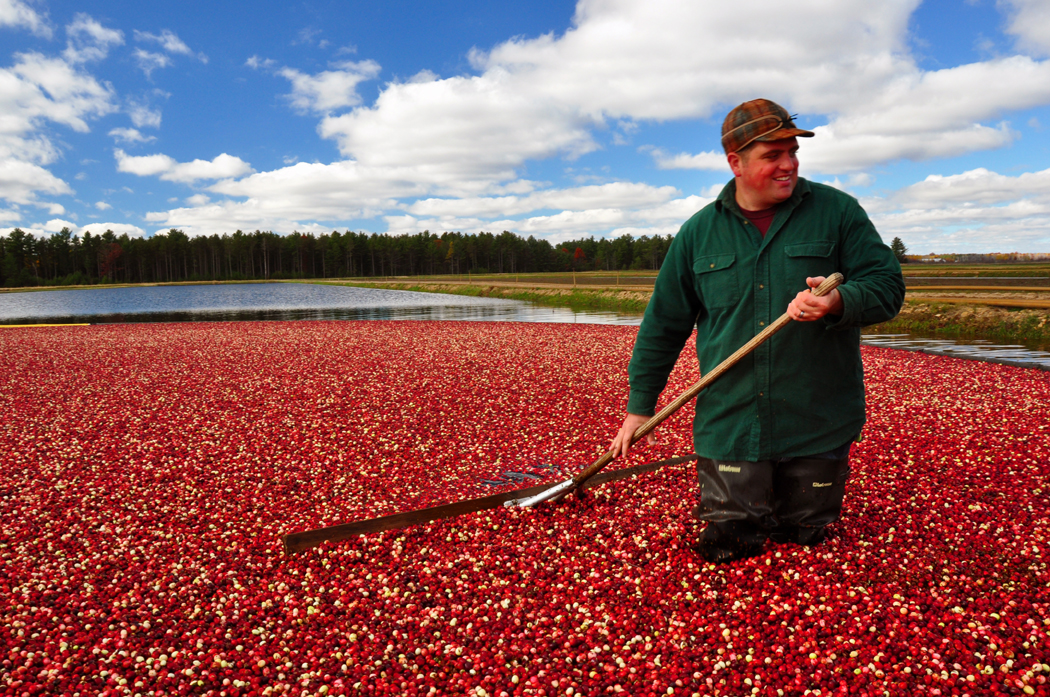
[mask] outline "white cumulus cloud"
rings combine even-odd
[[[76,230],[77,226],[75,223],[61,219],[53,219],[48,221],[42,226],[43,230],[52,233],[60,232],[64,229],[67,228],[71,230]]]
[[[681,153],[672,155],[659,148],[648,148],[658,168],[663,169],[691,169],[730,172],[725,153],[721,151],[705,151],[697,154]]]
[[[28,29],[34,34],[48,38],[52,37],[52,30],[46,16],[41,14],[21,0],[0,0],[0,27],[5,26]]]
[[[132,144],[137,143],[147,143],[156,140],[156,136],[145,136],[136,129],[130,128],[114,128],[107,133],[112,137],[119,142]]]
[[[147,213],[146,220],[155,225],[155,232],[176,228],[191,236],[231,233],[235,230],[269,230],[286,233],[295,230],[305,233],[320,234],[331,231],[331,227],[316,222],[313,214],[303,218],[288,217],[279,207],[268,206],[266,201],[252,200],[241,202],[224,201],[201,205]]]
[[[203,179],[223,179],[241,177],[254,171],[248,163],[237,157],[222,153],[210,161],[198,159],[183,164],[168,155],[161,154],[138,156],[130,156],[118,147],[115,151],[118,171],[130,173],[140,176],[159,176],[160,179],[185,183]]]
[[[1000,3],[1008,8],[1009,20],[1007,30],[1018,37],[1019,43],[1022,48],[1044,56],[1050,55],[1050,4],[1043,0],[1004,0]]]
[[[558,154],[579,155],[597,148],[587,126],[594,124],[570,108],[531,99],[512,76],[497,70],[482,76],[388,84],[372,107],[360,107],[348,114],[326,117],[319,126],[321,135],[336,139],[342,152],[371,167],[414,169],[418,181],[449,189],[483,191],[496,182],[512,179],[525,160],[547,158]]]
[[[607,184],[572,188],[536,191],[524,196],[510,196],[438,199],[432,198],[422,199],[408,206],[407,210],[413,215],[426,216],[499,216],[518,215],[540,210],[573,211],[601,209],[630,209],[653,206],[670,200],[679,193],[673,186],[655,187],[639,183],[618,182]]]
[[[44,223],[24,223],[19,226],[24,232],[43,238],[62,231],[66,227],[74,234],[82,237],[86,232],[99,237],[107,231],[111,231],[118,236],[126,234],[130,237],[144,237],[146,233],[141,227],[132,224],[115,222],[109,222],[91,223],[80,227],[74,222],[58,218],[54,218]],[[9,234],[12,228],[0,228],[0,235]]]
[[[292,91],[287,98],[298,111],[324,114],[361,104],[361,100],[356,88],[361,82],[373,79],[380,73],[381,67],[374,61],[368,60],[358,62],[342,62],[335,65],[333,70],[328,70],[311,75],[289,67],[280,68],[275,72],[291,82]],[[268,67],[268,63],[254,56],[247,62],[250,67]]]
[[[422,195],[426,190],[426,186],[411,181],[408,170],[399,173],[371,170],[351,161],[342,161],[330,164],[299,163],[273,171],[254,174],[239,180],[218,182],[209,188],[212,192],[246,200],[240,205],[251,210],[264,213],[267,219],[280,218],[291,220],[341,220],[354,217],[369,217],[385,209],[398,205],[397,199]]]
[[[457,211],[444,211],[444,215],[429,217],[425,215],[387,215],[385,219],[391,234],[412,234],[424,229],[434,230],[493,231],[511,230],[522,235],[534,235],[556,242],[593,234],[612,236],[630,234],[634,236],[649,235],[666,235],[676,233],[683,221],[712,200],[708,197],[696,195],[672,198],[658,202],[666,192],[662,192],[647,203],[636,202],[632,205],[614,205],[602,206],[599,199],[580,198],[576,207],[551,214],[509,218],[485,216],[457,215]],[[548,192],[556,197],[564,192]],[[570,191],[565,193],[575,198]]]
[[[88,120],[108,114],[115,110],[112,88],[65,61],[33,52],[17,55],[15,64],[9,68],[0,68],[0,156],[14,156],[41,164],[51,163],[58,155],[58,150],[44,127],[45,122],[60,124],[79,132],[88,132]]]
[[[979,168],[955,175],[929,175],[925,180],[909,186],[895,193],[893,198],[899,205],[912,209],[923,209],[938,208],[948,205],[986,205],[993,206],[1012,203],[1022,199],[1050,203],[1050,169],[1010,176],[997,173],[984,168]]]
[[[129,100],[127,111],[135,127],[140,128],[148,127],[153,128],[160,128],[162,117],[160,110],[151,108],[149,104],[145,102],[134,100]]]
[[[140,48],[136,48],[133,53],[136,62],[145,75],[149,78],[154,70],[172,65],[172,59],[165,54],[147,51]]]
[[[263,59],[256,55],[253,55],[247,59],[245,64],[253,69],[266,68],[272,68],[276,66],[276,62],[272,59]]]
[[[25,204],[36,203],[38,194],[56,195],[71,194],[72,190],[66,183],[41,166],[14,158],[10,157],[0,160],[0,197],[8,202]]]
[[[123,32],[105,27],[99,22],[85,13],[77,13],[73,21],[66,28],[68,41],[66,49],[63,53],[63,57],[71,63],[81,63],[100,60],[106,57],[111,47],[124,44]]]
[[[946,250],[980,252],[1007,251],[1038,252],[1050,248],[1050,169],[1010,176],[997,173],[983,167],[953,175],[931,175],[884,198],[861,201],[872,213],[872,217],[884,239],[900,236],[913,252],[922,253]]]
[[[136,30],[134,33],[136,40],[143,41],[150,41],[158,43],[166,52],[193,56],[193,52],[175,33],[166,29],[159,34],[154,34],[147,32]]]
[[[112,222],[105,223],[91,223],[83,226],[75,230],[82,235],[87,232],[97,236],[103,234],[107,231],[112,231],[118,236],[126,234],[130,237],[145,237],[146,231],[140,227],[132,224]]]

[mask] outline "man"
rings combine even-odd
[[[698,396],[693,429],[701,496],[692,516],[708,523],[695,548],[706,560],[719,563],[760,554],[766,539],[813,546],[824,540],[825,526],[840,517],[851,447],[865,421],[863,374],[859,345],[861,327],[894,318],[903,303],[904,283],[899,264],[856,200],[842,191],[798,178],[797,137],[813,137],[814,133],[797,128],[783,107],[761,98],[740,105],[729,113],[722,126],[722,143],[734,176],[717,198],[683,225],[668,251],[640,328],[629,366],[630,395],[625,419],[611,446],[618,456],[627,454],[632,433],[654,413],[657,399],[694,325],[700,370],[705,374],[786,311],[795,321],[751,353]],[[819,299],[808,292],[836,270],[846,277],[841,287]]]

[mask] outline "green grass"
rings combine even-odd
[[[962,313],[975,310],[973,306],[939,304],[923,305],[916,311],[901,315],[893,320],[865,328],[864,334],[880,333],[889,334],[908,333],[919,337],[970,340],[984,340],[999,344],[1013,344],[1036,350],[1050,351],[1050,313],[1016,308],[1004,309],[982,317],[961,317]]]
[[[616,291],[598,290],[564,287],[555,292],[541,289],[527,289],[478,285],[442,285],[440,280],[429,284],[420,284],[413,282],[384,282],[380,283],[358,282],[328,282],[328,284],[361,287],[378,288],[461,295],[475,297],[489,297],[524,301],[550,307],[565,307],[579,312],[592,311],[614,312],[624,314],[642,315],[648,303],[648,298],[628,297],[620,297]],[[441,289],[434,289],[432,285],[438,285]]]
[[[614,312],[622,314],[643,314],[648,303],[648,299],[621,298],[613,297],[599,291],[592,291],[576,289],[566,294],[555,296],[541,294],[531,291],[515,290],[509,293],[501,293],[498,297],[521,300],[547,306],[568,307],[575,311],[595,311]]]

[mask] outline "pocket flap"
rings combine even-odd
[[[735,254],[723,254],[721,255],[714,255],[699,257],[694,260],[693,269],[695,275],[728,268],[732,266],[735,260]]]
[[[815,242],[800,244],[789,245],[784,248],[788,257],[826,257],[830,256],[834,248],[834,242]]]

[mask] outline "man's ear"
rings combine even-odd
[[[742,158],[738,153],[734,152],[727,155],[727,161],[735,177],[739,177],[742,176]]]

